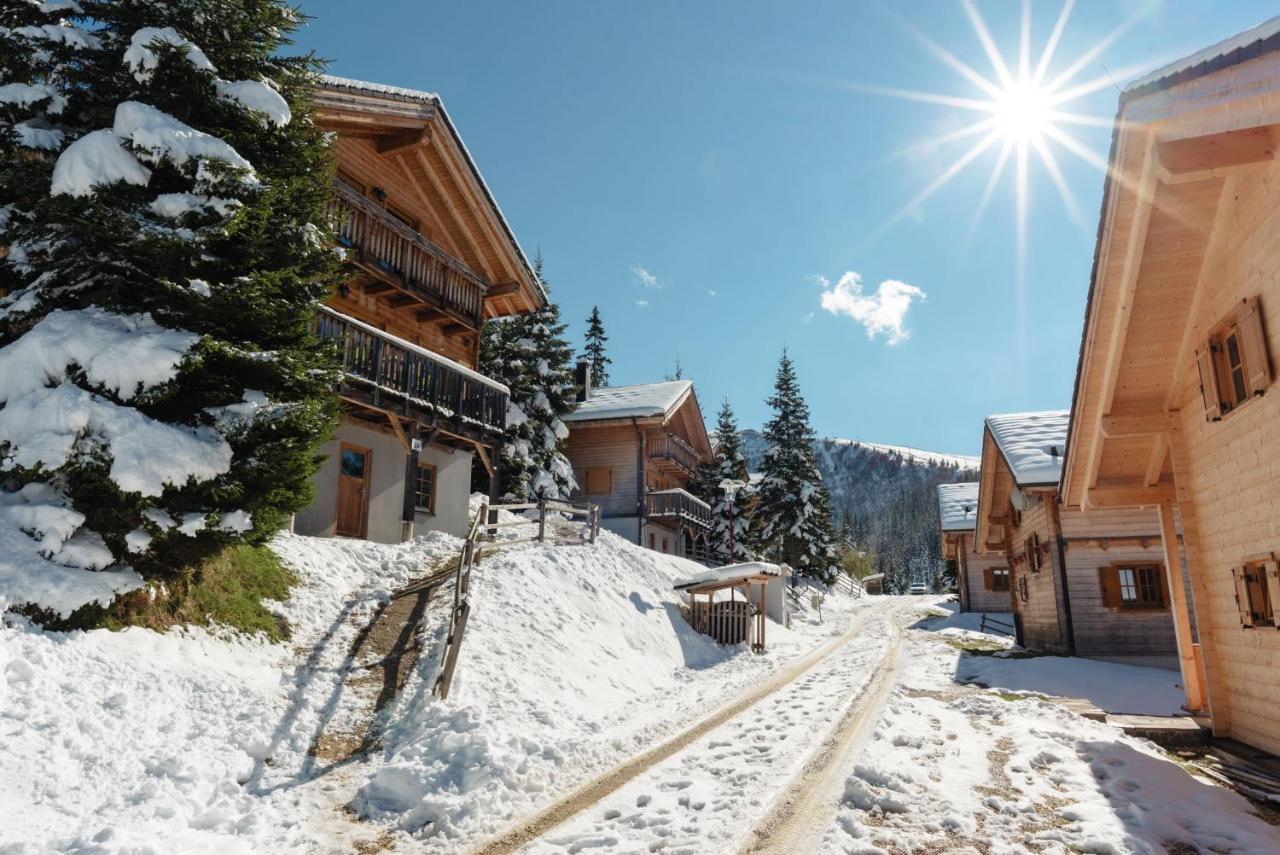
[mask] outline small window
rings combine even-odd
[[[1118,564],[1100,568],[1100,581],[1104,607],[1123,609],[1162,609],[1168,606],[1168,596],[1163,565],[1156,564]]]
[[[420,463],[417,468],[414,487],[415,495],[415,509],[431,513],[435,512],[435,503],[436,467],[430,464]]]
[[[612,493],[612,467],[594,467],[586,469],[581,480],[584,492],[588,495],[607,495]]]
[[[1010,578],[1008,569],[1004,568],[990,568],[985,571],[985,587],[989,590],[1000,592],[1008,592],[1010,589]]]
[[[1210,421],[1216,421],[1266,391],[1271,381],[1271,369],[1265,341],[1264,322],[1257,298],[1244,301],[1211,331],[1196,354],[1199,379],[1206,416]]]
[[[1022,519],[1022,511],[1020,510],[1010,501],[1008,508],[1010,525],[1014,528],[1020,527]]]
[[[1025,575],[1018,578],[1017,591],[1019,598],[1022,602],[1029,602],[1029,586],[1028,579]]]
[[[656,538],[655,534],[651,533],[649,535],[649,549],[656,550]]]
[[[1280,626],[1280,566],[1272,555],[1267,555],[1249,560],[1241,567],[1233,568],[1237,605],[1243,627],[1268,626]]]
[[[1039,572],[1042,567],[1042,555],[1038,533],[1033,532],[1025,541],[1025,553],[1028,569],[1032,572]]]

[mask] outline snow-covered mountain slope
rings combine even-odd
[[[829,457],[836,449],[849,448],[861,448],[872,454],[881,454],[908,462],[956,468],[962,470],[978,470],[981,458],[975,456],[929,451],[910,447],[839,438],[821,438],[814,443],[820,465],[824,450]],[[740,432],[743,452],[753,472],[757,469],[767,447],[764,437],[758,430],[748,429]]]
[[[0,850],[124,852],[353,852],[357,843],[385,835],[414,852],[452,852],[478,843],[515,818],[712,709],[847,626],[853,601],[828,597],[822,626],[801,615],[789,630],[770,622],[766,656],[717,645],[692,630],[679,614],[674,582],[702,567],[646,550],[604,531],[595,546],[519,545],[484,558],[473,580],[473,608],[450,699],[439,703],[429,692],[437,673],[445,596],[432,599],[423,626],[424,653],[399,696],[387,706],[375,749],[351,762],[327,766],[310,752],[317,736],[343,724],[356,685],[348,656],[356,637],[390,593],[460,547],[458,540],[438,534],[395,546],[281,535],[271,545],[301,578],[290,599],[277,607],[295,633],[286,645],[197,629],[160,634],[146,630],[49,633],[11,614],[0,628],[0,806]],[[369,821],[353,824],[346,809],[354,808]]]

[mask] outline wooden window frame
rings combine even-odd
[[[1150,561],[1120,561],[1099,568],[1102,606],[1114,611],[1135,612],[1161,611],[1169,609],[1171,599],[1168,587],[1168,577],[1163,563]],[[1126,584],[1125,573],[1131,574],[1131,584]],[[1132,597],[1126,597],[1126,591],[1132,591]],[[1108,596],[1109,589],[1114,596]]]
[[[1272,627],[1280,629],[1280,563],[1274,553],[1264,553],[1244,558],[1240,567],[1233,567],[1232,571],[1237,607],[1243,628]]]
[[[989,591],[1006,593],[1010,591],[1010,573],[1008,568],[987,568],[984,572],[984,588]]]
[[[591,496],[605,496],[612,495],[613,491],[613,480],[612,476],[613,470],[612,466],[585,467],[580,484],[583,495]],[[597,473],[604,472],[607,482],[607,489],[603,490],[592,490],[592,472]]]
[[[414,496],[414,512],[435,515],[438,485],[438,467],[434,464],[418,461],[413,488]],[[423,506],[420,502],[421,495],[419,479],[423,470],[430,471],[430,493],[428,498],[429,506]]]
[[[1207,333],[1196,353],[1197,369],[1206,418],[1210,421],[1219,421],[1265,393],[1272,380],[1271,364],[1267,349],[1264,318],[1258,299],[1254,297],[1245,299]]]
[[[1029,602],[1029,584],[1027,575],[1023,575],[1018,577],[1016,584],[1018,598],[1024,603]]]
[[[1034,573],[1039,573],[1042,568],[1042,563],[1041,546],[1038,532],[1032,532],[1024,542],[1024,548],[1028,569]]]

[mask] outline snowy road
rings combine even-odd
[[[780,845],[777,851],[797,851],[789,843],[795,833],[819,840],[837,810],[836,800],[801,798],[832,774],[843,777],[840,767],[829,771],[825,759],[846,756],[864,720],[873,721],[892,681],[900,622],[911,601],[887,599],[861,611],[843,636],[651,751],[599,777],[477,851],[542,853],[602,849],[679,852],[731,851],[743,844],[750,831],[783,795],[805,809],[781,814],[767,839]]]

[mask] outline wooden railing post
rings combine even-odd
[[[545,501],[539,501],[539,521],[538,542],[545,542],[545,537],[546,517],[547,511]]]

